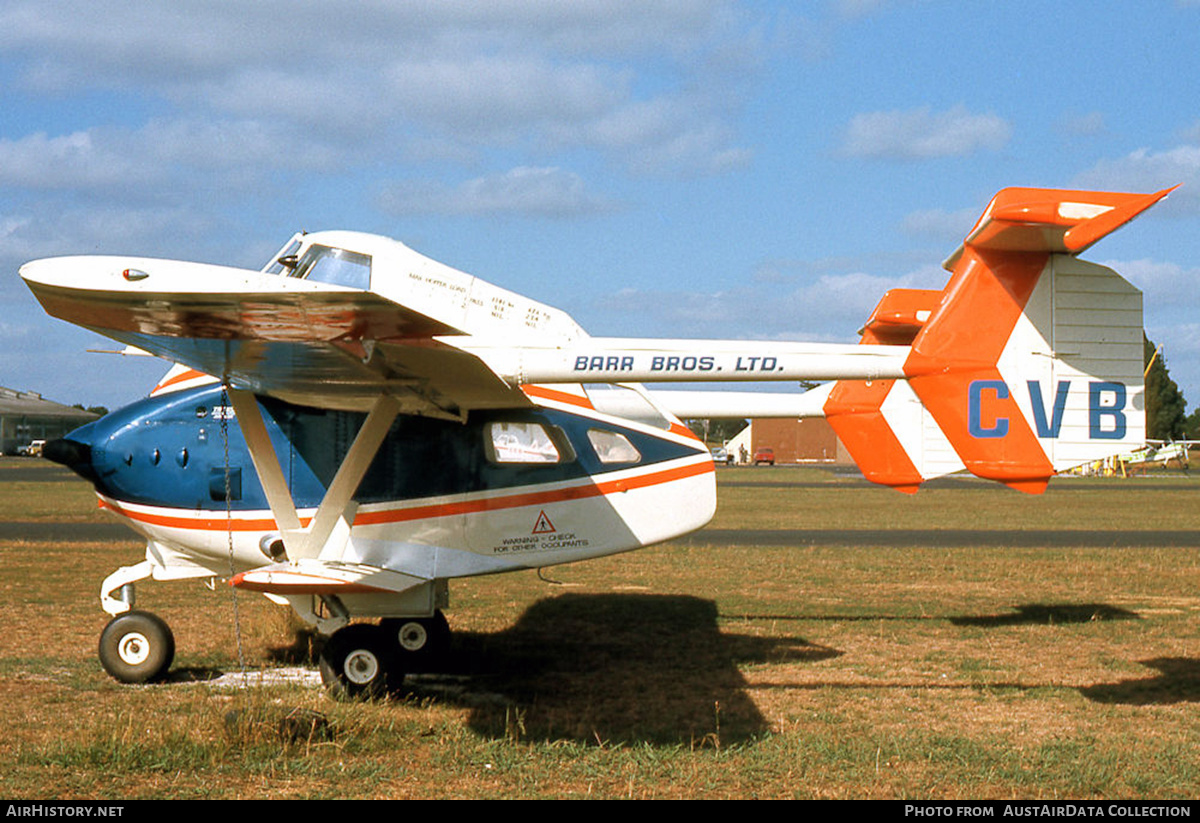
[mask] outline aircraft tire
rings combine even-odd
[[[384,697],[391,691],[398,689],[404,679],[404,672],[399,662],[399,656],[393,652],[390,640],[377,626],[368,624],[352,624],[337,631],[329,638],[319,656],[319,666],[322,682],[335,697],[346,699],[367,699]]]
[[[101,635],[99,645],[99,656],[104,670],[119,682],[132,684],[149,682],[160,678],[167,672],[173,659],[175,648],[174,637],[169,627],[162,619],[151,613],[142,611],[131,611],[115,617],[107,624]]]
[[[380,628],[405,662],[405,670],[410,671],[436,671],[446,658],[451,640],[451,631],[447,620],[442,610],[438,610],[429,618],[387,618],[381,621]]]

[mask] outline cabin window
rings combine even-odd
[[[641,459],[641,454],[633,444],[622,434],[604,429],[588,429],[588,439],[601,463],[607,464],[624,463],[638,463]]]
[[[360,253],[314,244],[307,249],[298,262],[292,276],[319,282],[365,290],[370,290],[371,257]]]
[[[549,464],[571,461],[574,456],[564,436],[556,428],[530,422],[496,422],[486,426],[486,442],[489,458],[494,462],[504,464]]]

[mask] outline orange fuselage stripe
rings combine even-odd
[[[355,519],[354,526],[379,525],[476,513],[589,498],[659,485],[714,472],[712,462],[704,462],[648,473],[638,476],[562,488],[380,511],[360,511]],[[220,517],[192,518],[133,511],[114,501],[101,499],[100,506],[121,516],[149,525],[207,531],[261,532],[278,529],[273,518],[231,519]],[[311,519],[301,518],[301,526],[307,526]]]

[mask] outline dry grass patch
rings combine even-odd
[[[715,529],[786,529],[805,540],[756,546],[755,538],[684,541],[584,564],[455,583],[450,616],[456,635],[449,672],[410,679],[410,691],[392,701],[338,704],[314,686],[251,677],[249,689],[222,685],[243,663],[252,671],[311,666],[312,637],[286,610],[240,594],[235,625],[230,589],[189,583],[139,586],[139,604],[169,620],[179,645],[172,681],[154,686],[120,687],[100,671],[94,648],[105,619],[96,602],[98,584],[112,569],[141,559],[136,539],[112,543],[0,541],[6,572],[0,614],[9,630],[0,639],[0,793],[10,797],[418,797],[1101,797],[1190,798],[1200,794],[1200,649],[1200,550],[1153,545],[1154,528],[1194,529],[1198,485],[1176,480],[1080,485],[1036,499],[971,482],[950,483],[909,498],[812,471],[721,471],[724,496]],[[58,494],[73,507],[82,483],[38,483],[36,491],[6,486],[9,517]],[[1147,545],[1113,549],[1079,540],[1078,529],[1097,534],[1099,524],[1145,533]],[[895,544],[856,545],[836,536],[846,527],[898,531]],[[1044,531],[1045,545],[997,541],[992,525]],[[970,541],[971,529],[989,529],[985,548]],[[958,530],[950,542],[929,535],[942,528]],[[1056,544],[1052,532],[1063,527],[1077,535]]]

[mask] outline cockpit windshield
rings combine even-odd
[[[371,256],[351,251],[315,244],[308,247],[296,263],[289,276],[365,290],[370,290],[371,264]]]
[[[288,244],[272,257],[270,262],[264,267],[263,273],[277,275],[282,273],[285,269],[295,265],[296,256],[302,244],[300,239],[296,235]]]

